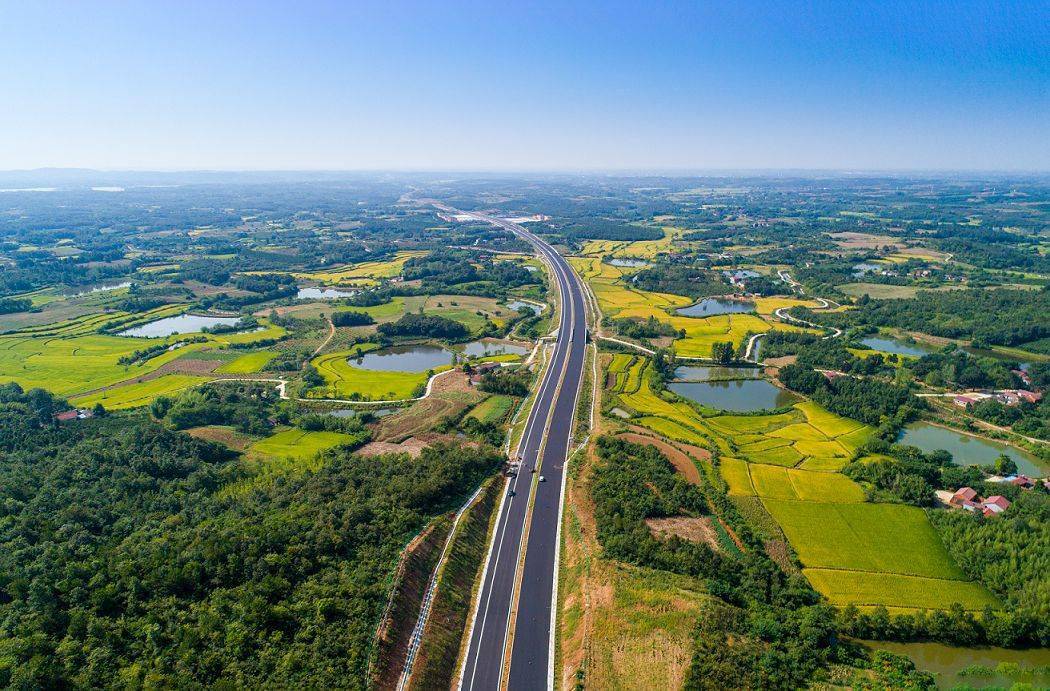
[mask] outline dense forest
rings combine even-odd
[[[1050,322],[1045,318],[1050,312],[1050,288],[1035,291],[998,289],[945,291],[941,292],[922,291],[913,299],[885,300],[861,300],[856,309],[842,312],[814,312],[801,307],[791,311],[811,321],[842,327],[893,327],[945,337],[967,340],[979,345],[1021,346],[1044,350],[1045,344],[1037,342],[1050,336]]]
[[[332,451],[317,472],[256,486],[246,494],[226,495],[220,489],[243,474],[227,449],[142,421],[113,418],[89,420],[75,426],[53,427],[50,410],[62,405],[41,392],[22,393],[9,385],[0,394],[0,537],[0,685],[19,688],[240,686],[363,688],[372,635],[386,601],[387,580],[406,541],[436,515],[450,509],[496,468],[501,458],[489,450],[443,445],[429,447],[411,464],[399,456],[376,456],[364,463],[347,452]]]
[[[895,429],[925,405],[922,400],[914,397],[908,389],[885,381],[846,376],[830,379],[808,367],[796,363],[780,369],[779,379],[790,389],[805,394],[824,407],[836,413],[874,426],[887,425]]]

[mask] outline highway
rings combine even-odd
[[[505,687],[513,691],[549,688],[553,685],[554,614],[559,534],[564,488],[564,473],[576,405],[583,376],[587,333],[584,297],[580,279],[560,254],[520,225],[485,214],[469,213],[471,217],[504,228],[527,240],[552,266],[560,297],[561,309],[556,344],[536,394],[536,401],[528,417],[520,445],[521,470],[507,484],[483,573],[477,605],[469,630],[469,644],[458,687],[468,691],[491,691]],[[436,203],[442,210],[454,213],[467,213]],[[503,669],[509,646],[510,656],[509,671]],[[515,592],[521,563],[520,591]]]

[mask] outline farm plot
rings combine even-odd
[[[260,351],[239,356],[235,359],[219,367],[215,372],[230,374],[246,374],[258,372],[263,369],[276,354],[274,351]]]
[[[170,396],[182,391],[199,385],[210,380],[206,377],[178,374],[170,374],[144,381],[113,388],[70,400],[71,404],[78,407],[91,407],[100,402],[107,410],[123,410],[147,405],[159,396]]]
[[[206,341],[198,343],[180,343],[186,336],[151,339],[132,338],[98,333],[99,328],[118,319],[127,319],[128,315],[112,313],[91,315],[44,327],[33,327],[0,337],[0,382],[13,381],[25,388],[44,388],[58,395],[67,396],[88,392],[139,378],[155,371],[171,361],[205,349],[283,336],[286,330],[262,320],[262,330],[235,334],[203,335]],[[165,345],[172,347],[146,360],[140,360],[132,364],[121,364],[121,360],[132,356],[135,351]],[[182,309],[166,307],[136,316],[135,322],[149,321]]]
[[[865,496],[861,487],[847,477],[837,473],[815,472],[753,463],[750,467],[750,475],[755,491],[760,497],[772,499],[795,500],[834,503],[857,503],[865,501]]]
[[[289,459],[296,461],[309,460],[324,450],[340,445],[354,442],[356,438],[350,435],[335,432],[319,431],[306,431],[294,428],[280,431],[253,444],[248,451],[253,455]]]
[[[402,273],[405,264],[410,258],[427,254],[423,251],[406,251],[397,253],[391,260],[366,262],[330,269],[308,272],[295,272],[290,275],[300,279],[313,281],[327,285],[354,285],[365,286],[374,284],[376,280],[396,277]],[[271,272],[247,272],[251,273],[273,273]]]
[[[509,396],[499,395],[492,395],[473,408],[467,415],[467,417],[475,418],[484,423],[491,422],[498,423],[505,420],[510,411],[513,407],[515,399]]]
[[[817,502],[764,499],[763,503],[781,526],[806,567],[892,573],[955,580],[966,580],[965,575],[952,560],[921,509],[905,505],[860,503],[852,504],[836,504]]]
[[[928,608],[946,609],[956,602],[969,610],[982,609],[986,606],[999,606],[999,602],[983,585],[974,582],[920,577],[891,573],[879,573],[807,568],[802,571],[818,591],[825,595],[832,604],[842,606],[850,604],[861,606],[882,605],[891,608],[919,609]]]
[[[751,513],[763,515],[769,534],[779,541],[787,564],[785,537],[803,562],[805,576],[834,604],[883,605],[901,608],[938,608],[957,601],[971,609],[996,602],[981,585],[969,581],[948,554],[922,510],[912,506],[867,503],[861,486],[837,472],[870,436],[872,428],[834,414],[809,401],[798,402],[789,411],[771,415],[709,415],[685,403],[670,401],[651,389],[648,373],[649,359],[617,353],[611,360],[606,379],[616,407],[637,413],[630,421],[669,439],[721,450],[719,469],[735,502],[752,502]]]

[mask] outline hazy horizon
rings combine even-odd
[[[0,84],[8,101],[0,116],[0,171],[82,167],[101,171],[623,173],[681,174],[743,171],[1032,173],[1050,170],[1050,6],[1037,2],[849,3],[669,3],[642,8],[633,3],[537,3],[504,7],[461,0],[437,5],[420,2],[260,2],[253,5],[54,2],[7,6],[0,39],[6,65]]]

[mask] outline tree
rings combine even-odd
[[[1017,473],[1018,469],[1016,462],[1004,453],[1003,453],[998,456],[994,462],[994,468],[996,473],[1000,475],[1012,475]]]
[[[712,359],[718,363],[724,365],[730,365],[735,359],[735,349],[732,342],[715,342],[712,346]]]

